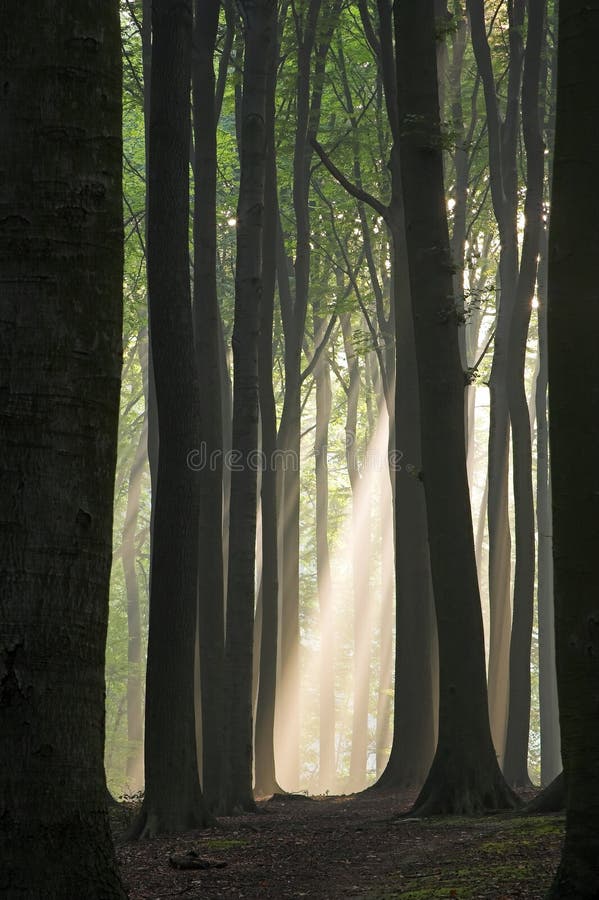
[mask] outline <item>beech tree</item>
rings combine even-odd
[[[9,900],[26,897],[85,897],[94,900],[124,900],[108,826],[104,769],[104,668],[121,359],[123,252],[121,178],[121,78],[118,3],[38,2],[24,16],[17,4],[1,4],[0,66],[3,90],[1,108],[0,187],[0,556],[0,894]]]
[[[199,404],[197,367],[194,350],[189,273],[189,196],[190,96],[192,21],[191,0],[159,0],[152,4],[152,65],[148,173],[148,281],[151,347],[158,422],[158,459],[153,498],[152,552],[145,723],[145,792],[142,808],[129,832],[131,838],[201,826],[209,820],[199,782],[194,705],[194,659],[197,612],[197,574],[199,518],[199,477],[189,464],[189,454],[199,446]]]
[[[445,209],[435,46],[434,0],[416,6],[408,0],[400,0],[395,9],[400,155],[405,214],[407,251],[421,408],[422,457],[432,575],[439,644],[440,683],[438,744],[431,769],[413,809],[418,813],[476,813],[485,809],[514,807],[518,799],[506,785],[498,766],[489,728],[483,632],[466,468],[465,438],[463,425],[464,377],[460,361],[447,221]],[[463,654],[464,641],[469,653]]]
[[[599,542],[599,360],[596,341],[599,330],[599,303],[597,295],[599,276],[597,205],[599,198],[599,176],[596,166],[599,150],[599,132],[596,125],[596,99],[599,82],[599,59],[596,50],[599,33],[599,5],[598,1],[561,0],[559,7],[557,107],[549,250],[548,352],[551,466],[553,501],[554,569],[558,687],[566,798],[566,834],[561,863],[548,897],[556,900],[597,898],[599,879],[599,715],[599,560],[597,549]]]
[[[233,425],[233,449],[239,456],[231,475],[230,529],[225,662],[225,725],[224,770],[220,808],[224,812],[254,808],[252,788],[253,736],[252,711],[252,662],[257,494],[258,413],[259,409],[258,364],[260,309],[262,290],[262,253],[266,155],[266,99],[271,43],[274,39],[276,3],[272,0],[244,0],[241,7],[245,37],[244,75],[241,108],[241,152],[240,185],[237,212],[237,244],[235,298],[235,319],[232,343],[234,360]]]

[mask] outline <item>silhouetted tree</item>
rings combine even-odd
[[[588,900],[598,897],[599,873],[599,607],[599,475],[599,356],[596,349],[599,330],[599,269],[597,213],[599,198],[599,132],[596,119],[596,100],[599,83],[599,1],[560,0],[559,11],[557,96],[554,170],[549,245],[548,353],[557,663],[561,737],[566,791],[566,833],[560,866],[549,894],[549,898]]]
[[[491,739],[487,703],[484,644],[467,477],[464,426],[464,376],[460,362],[447,221],[444,198],[441,131],[439,117],[433,0],[415,6],[410,0],[400,0],[395,8],[400,151],[407,247],[421,409],[422,456],[432,574],[439,643],[440,684],[438,745],[431,770],[414,807],[417,813],[473,813],[484,809],[516,806],[517,800],[501,776]]]
[[[7,900],[41,897],[124,900],[108,826],[104,769],[104,674],[121,359],[123,252],[121,174],[121,77],[118,3],[67,3],[38,2],[24,14],[17,4],[3,4],[0,38],[1,105],[0,192],[0,561],[0,894]]]

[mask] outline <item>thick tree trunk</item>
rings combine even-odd
[[[45,0],[24,11],[18,4],[3,4],[0,38],[0,68],[2,85],[0,167],[3,173],[0,203],[0,481],[0,720],[0,859],[0,895],[7,900],[49,897],[124,900],[108,825],[104,768],[104,679],[121,359],[123,249],[121,173],[121,78],[118,4],[53,3]]]
[[[566,833],[560,866],[549,894],[550,898],[585,900],[597,899],[599,880],[599,618],[599,423],[599,355],[596,348],[599,329],[599,304],[597,294],[599,279],[598,230],[599,176],[595,165],[599,154],[599,131],[597,127],[597,86],[599,82],[599,1],[562,0],[559,7],[558,69],[556,135],[549,248],[548,346],[551,468],[552,483],[557,663],[562,748],[566,794]]]
[[[391,455],[394,484],[394,512],[396,599],[395,696],[391,753],[385,770],[375,787],[382,790],[420,787],[424,782],[434,755],[436,733],[438,665],[425,501],[421,468],[420,403],[407,265],[404,225],[393,230],[393,274],[396,338],[394,437],[395,453]],[[396,192],[400,179],[396,173]]]
[[[149,141],[148,278],[151,346],[158,419],[159,454],[153,501],[150,608],[146,686],[145,753],[146,788],[142,808],[130,831],[131,838],[201,826],[207,821],[198,774],[194,706],[194,657],[197,611],[197,579],[199,500],[198,475],[189,464],[189,453],[199,445],[197,375],[191,312],[188,251],[190,118],[189,114],[192,23],[191,1],[155,0],[152,7],[152,74]]]
[[[408,0],[401,0],[396,6],[396,36],[400,133],[400,156],[404,197],[408,258],[421,408],[422,456],[432,573],[439,642],[440,676],[439,739],[432,768],[414,807],[417,813],[476,813],[486,809],[512,807],[518,802],[500,774],[490,734],[487,701],[484,645],[466,467],[465,438],[463,424],[464,377],[460,362],[447,224],[445,210],[436,69],[433,0],[416,6]]]
[[[271,42],[274,38],[275,18],[275,0],[246,0],[242,3],[245,31],[243,93],[241,109],[241,175],[237,215],[237,249],[235,291],[235,318],[232,344],[234,367],[233,420],[233,451],[238,459],[231,474],[230,524],[225,671],[225,725],[224,770],[220,809],[225,814],[237,809],[255,809],[252,790],[253,744],[252,706],[252,668],[257,490],[258,411],[258,353],[262,283],[262,250],[266,160],[266,91]]]
[[[200,685],[202,728],[202,781],[205,800],[209,808],[214,809],[219,801],[222,770],[222,728],[224,632],[223,536],[221,524],[223,517],[223,435],[220,364],[221,348],[220,313],[218,304],[216,262],[217,225],[216,220],[216,175],[217,165],[214,54],[220,8],[220,0],[195,0],[193,87],[193,108],[195,164],[194,232],[194,279],[193,302],[195,349],[197,357],[200,404],[201,439],[207,463],[198,475],[200,483],[200,507],[198,565],[198,624],[200,659]]]

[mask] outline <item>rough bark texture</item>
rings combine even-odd
[[[432,768],[414,807],[418,813],[473,813],[486,809],[516,806],[517,800],[504,781],[498,767],[489,729],[483,633],[466,468],[465,434],[463,424],[464,378],[460,362],[447,222],[445,210],[432,0],[416,6],[409,0],[400,0],[395,8],[400,136],[400,157],[404,197],[408,258],[420,396],[423,473],[439,644],[440,678],[439,737]]]
[[[199,444],[197,377],[191,312],[188,241],[191,43],[192,16],[191,1],[155,0],[152,6],[152,69],[149,138],[148,280],[151,348],[158,420],[159,453],[153,500],[153,515],[145,729],[145,794],[142,809],[129,834],[134,837],[199,827],[207,821],[198,775],[194,706],[194,657],[196,626],[199,501],[199,480],[187,457]]]
[[[556,633],[558,685],[566,797],[566,835],[561,863],[549,896],[553,898],[597,899],[599,888],[599,588],[599,468],[599,356],[597,352],[599,260],[599,233],[597,210],[599,200],[597,94],[599,79],[599,1],[562,0],[559,7],[558,69],[556,136],[549,245],[549,298],[548,321],[550,436],[553,514]]]
[[[220,8],[220,0],[195,0],[193,76],[193,109],[195,164],[194,233],[194,331],[200,399],[201,440],[207,463],[200,472],[200,503],[198,579],[198,624],[200,659],[200,685],[202,728],[202,781],[205,800],[209,808],[214,808],[219,800],[222,757],[222,709],[224,642],[223,497],[223,438],[220,361],[221,353],[220,315],[217,291],[216,256],[217,231],[216,216],[216,176],[217,164],[214,54]]]
[[[0,721],[0,895],[8,900],[78,897],[107,900],[126,897],[117,872],[107,819],[104,768],[104,674],[121,358],[122,289],[121,130],[120,32],[117,3],[37,2],[24,13],[18,4],[2,3],[0,131],[0,355]]]
[[[245,53],[241,113],[241,168],[237,220],[237,243],[234,328],[232,341],[234,374],[233,412],[233,451],[236,461],[231,474],[231,483],[225,667],[225,723],[224,770],[220,807],[222,812],[254,808],[252,789],[253,737],[252,712],[252,675],[257,484],[258,413],[259,405],[258,378],[258,344],[262,287],[262,248],[266,158],[266,88],[271,42],[274,38],[274,0],[244,0]]]

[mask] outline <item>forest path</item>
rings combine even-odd
[[[542,900],[558,863],[564,824],[563,816],[522,817],[507,814],[473,819],[455,818],[401,819],[414,797],[368,794],[350,796],[307,798],[295,795],[260,801],[258,813],[220,819],[214,828],[118,846],[118,857],[131,900],[164,900],[181,897],[185,900],[236,900],[240,898],[363,898],[367,900],[451,900]],[[175,868],[169,860],[172,855],[179,865],[193,864],[198,858],[216,864],[204,869]]]

